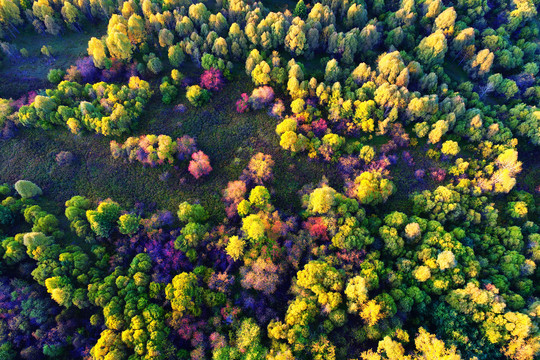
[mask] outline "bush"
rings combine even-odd
[[[201,151],[192,154],[192,160],[190,161],[188,169],[191,174],[197,179],[205,175],[207,175],[213,170],[210,164],[209,157]]]
[[[67,151],[60,151],[56,156],[56,161],[59,166],[64,166],[72,164],[75,158],[73,154],[71,152]]]
[[[168,104],[172,103],[177,96],[178,92],[177,88],[173,85],[172,85],[167,81],[163,81],[161,85],[160,86],[160,91],[162,95],[162,101],[164,104]],[[167,79],[168,78],[164,78],[164,80]]]
[[[270,104],[274,99],[274,90],[269,86],[263,86],[258,88],[254,89],[249,99],[249,103],[254,110],[262,109],[264,107]]]
[[[241,98],[236,102],[236,111],[239,113],[244,113],[249,111],[249,98],[247,94],[246,93],[242,93],[244,94],[241,94]]]
[[[159,58],[155,57],[152,57],[148,62],[147,66],[149,71],[153,72],[152,73],[157,75],[158,74],[162,71],[163,67],[161,62]]]
[[[201,76],[200,81],[200,86],[205,89],[216,91],[219,91],[223,89],[225,80],[221,71],[215,68],[210,68],[204,72]]]
[[[20,180],[15,183],[14,187],[18,194],[23,198],[31,198],[42,194],[42,190],[35,184],[29,181],[25,180]]]
[[[52,57],[52,50],[50,46],[44,45],[43,45],[41,49],[41,53],[46,56],[48,57]]]
[[[202,89],[199,85],[194,85],[189,87],[188,86],[186,96],[189,102],[194,106],[198,107],[203,105],[208,102],[211,96],[210,92],[206,89]]]
[[[50,69],[50,70],[47,76],[48,81],[54,84],[57,84],[61,82],[62,81],[65,74],[65,73],[63,70],[59,69]]]

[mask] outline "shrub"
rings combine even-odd
[[[63,70],[59,69],[50,69],[50,70],[47,76],[48,81],[54,84],[57,84],[61,82],[62,81],[65,74],[65,73]]]
[[[264,107],[270,104],[274,99],[274,90],[269,86],[263,86],[258,88],[254,89],[249,99],[249,103],[254,110],[262,109]]]
[[[185,135],[178,139],[177,140],[177,158],[181,161],[189,159],[193,153],[197,152],[196,142],[193,138],[187,135]]]
[[[244,113],[249,111],[249,98],[247,94],[246,93],[242,93],[244,94],[241,94],[241,98],[236,102],[236,111],[239,113]]]
[[[209,93],[207,89],[203,89],[198,85],[188,86],[186,96],[189,102],[194,106],[198,107],[203,105],[208,102],[211,96],[210,91]]]
[[[281,99],[277,99],[275,103],[274,103],[270,112],[270,115],[278,118],[282,118],[283,115],[286,110],[285,106],[282,100]]]
[[[197,179],[205,175],[207,175],[213,170],[210,164],[209,157],[201,151],[192,154],[192,159],[189,164],[188,171]]]
[[[23,198],[31,198],[42,194],[42,190],[35,184],[29,181],[25,180],[20,180],[15,183],[14,187],[18,194]]]
[[[55,158],[58,165],[60,166],[64,166],[72,164],[75,158],[75,157],[71,152],[67,151],[62,151],[57,154]]]
[[[41,53],[46,56],[48,57],[52,57],[52,50],[50,46],[44,45],[43,45],[41,49]]]
[[[174,101],[178,93],[178,92],[177,88],[169,83],[167,78],[164,78],[164,80],[160,86],[160,91],[162,95],[162,102],[165,104],[169,104]]]
[[[157,75],[158,74],[162,71],[163,67],[160,59],[156,57],[154,57],[149,60],[147,66],[149,71],[153,72],[152,73]]]
[[[223,75],[221,71],[217,69],[212,67],[211,69],[205,70],[200,79],[200,86],[205,89],[216,91],[219,91],[223,89],[225,81]]]

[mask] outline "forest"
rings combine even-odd
[[[0,0],[0,360],[540,360],[540,15],[539,0]]]

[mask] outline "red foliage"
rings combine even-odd
[[[225,82],[222,72],[219,69],[211,68],[203,72],[201,76],[200,81],[200,86],[206,89],[215,91],[219,91],[223,89]]]
[[[19,110],[22,106],[26,105],[30,105],[34,101],[36,96],[37,96],[37,92],[35,91],[31,91],[29,92],[18,99],[14,101],[11,102],[11,107],[15,110]]]
[[[327,122],[323,119],[321,118],[315,122],[312,123],[312,128],[315,135],[319,137],[324,135],[326,133],[327,127]]]
[[[444,181],[444,180],[446,176],[446,172],[444,169],[440,168],[439,168],[431,171],[431,175],[434,181],[440,182]]]
[[[303,226],[309,233],[312,237],[327,241],[328,240],[327,231],[327,227],[322,217],[311,217],[305,222],[304,222]]]
[[[125,70],[124,63],[121,61],[114,59],[113,59],[111,67],[108,69],[103,69],[102,72],[101,76],[101,80],[108,83],[112,82],[119,81],[124,74]]]
[[[242,113],[250,111],[249,110],[249,98],[247,94],[242,92],[241,97],[236,103],[236,110],[238,113]]]

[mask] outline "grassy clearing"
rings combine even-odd
[[[178,169],[171,167],[144,168],[140,163],[129,163],[111,158],[109,147],[110,138],[87,133],[77,137],[64,128],[47,131],[36,129],[22,129],[17,137],[0,143],[0,182],[13,183],[19,179],[31,180],[40,185],[48,197],[60,205],[72,196],[79,194],[96,200],[110,197],[129,208],[136,202],[155,203],[158,208],[175,210],[180,202],[185,200],[199,201],[210,209],[215,220],[219,220],[224,214],[221,193],[228,181],[237,179],[251,156],[260,151],[272,155],[276,163],[274,170],[275,178],[273,184],[275,204],[287,211],[297,211],[300,205],[297,192],[305,183],[318,182],[324,174],[330,178],[335,186],[340,186],[332,166],[316,162],[307,161],[305,156],[292,157],[279,147],[279,140],[274,130],[278,120],[272,118],[263,111],[239,114],[235,110],[235,102],[242,92],[251,91],[252,86],[242,78],[230,84],[221,92],[213,97],[210,103],[201,108],[194,108],[185,101],[183,93],[179,100],[187,105],[187,110],[183,115],[173,111],[173,106],[160,104],[160,95],[156,94],[143,115],[135,135],[151,133],[166,134],[176,137],[186,134],[197,138],[199,148],[209,155],[214,169],[208,177],[196,181],[187,171],[187,164]],[[60,167],[56,164],[55,155],[61,151],[71,151],[78,159],[73,165]],[[159,178],[167,170],[170,174],[168,180],[162,182]]]
[[[74,64],[77,59],[87,55],[88,40],[92,37],[99,37],[106,32],[106,23],[87,27],[85,31],[80,33],[70,31],[60,36],[54,36],[46,34],[37,34],[31,28],[20,35],[12,42],[19,50],[25,48],[29,53],[29,57],[25,58],[21,56],[11,61],[6,61],[0,69],[0,98],[17,98],[32,90],[50,87],[51,85],[47,80],[48,71],[52,68],[60,68],[65,69]],[[45,44],[52,49],[53,57],[47,57],[41,54],[41,49]]]

